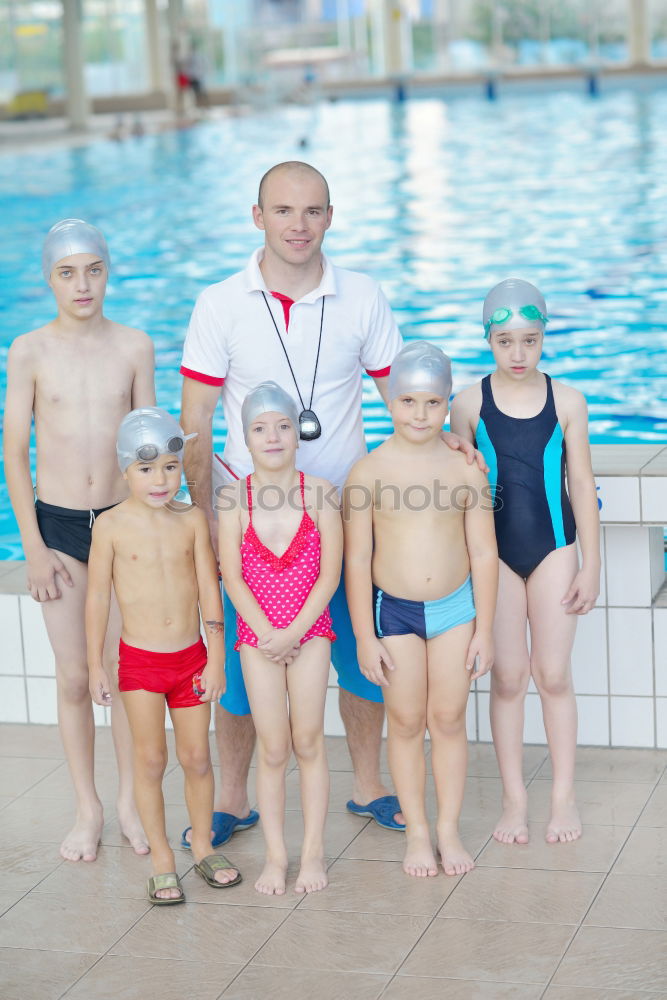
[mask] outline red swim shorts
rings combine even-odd
[[[149,692],[164,694],[169,708],[191,707],[202,704],[193,689],[193,675],[203,669],[207,663],[207,649],[200,636],[198,642],[183,650],[169,653],[151,652],[128,645],[121,638],[119,646],[119,669],[118,678],[120,691],[144,690]]]

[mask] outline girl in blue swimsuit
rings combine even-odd
[[[547,843],[574,841],[581,835],[581,824],[574,797],[574,767],[578,716],[569,663],[578,615],[587,613],[595,604],[599,591],[600,558],[598,509],[588,441],[586,401],[581,393],[538,370],[547,318],[545,301],[536,287],[521,279],[507,279],[488,292],[483,309],[484,330],[496,362],[496,371],[457,396],[451,409],[451,430],[477,443],[489,467],[489,482],[494,498],[495,523],[500,561],[499,591],[494,630],[495,662],[491,677],[491,726],[503,784],[503,812],[493,834],[500,843],[528,843],[527,794],[522,771],[522,760],[525,696],[531,676],[539,692],[553,769],[551,813],[546,832]],[[582,559],[580,568],[574,537],[578,536]]]

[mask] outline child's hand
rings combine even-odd
[[[440,432],[442,440],[453,450],[459,450],[464,454],[469,465],[476,461],[479,468],[483,473],[488,473],[489,469],[481,451],[476,450],[470,442],[456,434],[444,430]]]
[[[90,669],[89,674],[89,689],[92,700],[97,704],[103,706],[107,706],[111,705],[112,700],[108,675],[104,669],[100,667]]]
[[[561,605],[566,606],[566,613],[582,615],[587,613],[595,606],[599,593],[599,570],[590,572],[583,566],[576,575],[568,591],[562,600]]]
[[[289,663],[294,657],[294,649],[298,642],[288,628],[285,629],[273,628],[258,638],[258,643],[257,648],[262,652],[271,660],[275,662],[283,661],[289,659]]]
[[[301,650],[302,647],[300,643],[297,643],[286,655],[279,660],[273,662],[278,662],[282,666],[286,667],[290,665],[296,658]]]
[[[37,558],[31,558],[27,560],[28,589],[33,599],[40,603],[61,598],[61,592],[58,586],[57,576],[69,587],[75,586],[68,571],[56,553],[52,549],[44,548],[44,552]]]
[[[466,670],[471,671],[470,681],[473,681],[487,673],[491,668],[493,664],[494,652],[491,634],[477,631],[474,634],[469,647],[466,662]],[[474,670],[476,658],[478,658],[478,665],[476,670]]]
[[[388,686],[389,682],[385,675],[385,670],[393,671],[395,667],[385,648],[378,638],[373,637],[357,643],[358,658],[360,669],[363,675],[373,683],[381,687]]]
[[[207,702],[217,702],[226,690],[226,680],[224,664],[217,661],[207,661],[206,668],[202,671],[199,686],[203,693],[199,699],[202,703]]]

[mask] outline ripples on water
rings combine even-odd
[[[192,304],[203,287],[238,270],[261,240],[249,217],[260,175],[282,159],[308,159],[329,177],[335,211],[325,247],[338,263],[370,273],[382,282],[406,337],[429,337],[453,356],[455,391],[485,374],[492,366],[480,328],[481,300],[492,283],[515,274],[541,285],[552,316],[544,354],[544,368],[581,389],[589,400],[593,441],[660,442],[667,440],[667,285],[667,90],[637,94],[627,89],[594,100],[567,92],[514,97],[491,103],[476,99],[417,100],[398,106],[375,100],[279,109],[115,144],[98,142],[83,148],[35,152],[0,158],[0,216],[9,223],[0,247],[0,296],[3,394],[6,350],[14,336],[43,323],[52,316],[52,299],[40,275],[42,237],[56,220],[70,216],[86,218],[105,231],[114,265],[105,311],[111,318],[148,330],[156,342],[158,401],[176,414],[179,408],[181,347]],[[0,556],[20,551],[4,483],[0,487]],[[370,440],[386,434],[389,422],[368,385],[364,403]],[[216,440],[221,445],[225,429],[217,427]]]

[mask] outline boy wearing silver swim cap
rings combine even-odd
[[[133,410],[123,418],[119,427],[116,445],[116,451],[121,472],[126,473],[127,467],[134,462],[151,462],[163,455],[170,455],[175,457],[182,463],[185,442],[196,437],[196,433],[186,434],[173,416],[166,411],[157,407],[145,407]]]
[[[407,846],[402,868],[409,876],[436,876],[438,868],[431,841],[424,800],[425,773],[424,736],[429,730],[438,804],[437,839],[444,870],[447,875],[462,875],[475,865],[461,842],[457,828],[463,799],[467,755],[466,704],[471,681],[489,671],[493,657],[491,633],[495,604],[498,561],[486,477],[478,467],[447,447],[441,437],[452,383],[450,362],[440,349],[423,340],[406,345],[394,360],[389,378],[389,406],[395,431],[390,438],[353,467],[344,490],[345,580],[360,666],[365,676],[383,689],[388,722],[388,751],[391,773],[406,821]]]
[[[116,461],[115,437],[118,424],[131,407],[154,404],[152,343],[145,333],[108,320],[102,312],[110,259],[106,242],[100,230],[79,219],[65,219],[53,226],[45,238],[42,257],[43,273],[56,300],[57,316],[42,327],[17,338],[9,350],[4,435],[6,477],[27,563],[29,592],[40,602],[56,663],[59,723],[75,791],[77,820],[61,844],[61,855],[68,860],[94,860],[103,823],[102,807],[93,782],[94,723],[85,646],[84,607],[92,523],[99,512],[122,500],[128,492]],[[133,800],[130,737],[123,706],[118,699],[111,715],[118,755],[119,779],[118,814],[121,828],[138,854],[148,850]],[[29,454],[31,422],[34,414],[37,450],[35,500]],[[104,668],[115,685],[116,657],[111,653]],[[114,613],[108,630],[112,641],[120,626]]]
[[[119,426],[116,446],[118,462],[131,492],[129,498],[99,516],[93,530],[86,609],[88,659],[92,676],[104,678],[103,653],[113,585],[123,623],[119,647],[118,686],[127,712],[135,748],[134,767],[139,812],[148,837],[153,874],[148,881],[148,899],[156,905],[171,905],[185,900],[166,833],[162,784],[164,769],[155,768],[155,760],[165,759],[165,706],[169,709],[175,732],[177,756],[183,766],[196,872],[213,888],[224,888],[242,881],[239,872],[223,856],[210,853],[213,809],[213,780],[208,739],[211,706],[225,691],[223,617],[216,560],[211,546],[206,516],[196,507],[173,500],[181,485],[183,448],[188,437],[173,416],[158,407],[141,407],[127,414]],[[106,703],[111,691],[103,687],[99,703]],[[200,635],[200,613],[208,646]]]
[[[569,662],[578,615],[587,613],[595,604],[599,590],[600,562],[598,509],[589,448],[586,400],[580,392],[538,370],[547,320],[547,305],[538,288],[523,279],[508,278],[493,287],[484,301],[482,323],[496,366],[492,373],[457,395],[452,408],[452,429],[478,444],[490,467],[489,478],[495,501],[494,519],[500,559],[498,608],[495,623],[496,659],[491,681],[491,715],[494,741],[503,785],[502,814],[492,834],[502,844],[527,844],[529,835],[522,752],[525,695],[532,676],[540,696],[554,773],[550,816],[544,836],[548,843],[571,842],[581,836],[582,826],[575,802],[574,770],[577,724],[577,709]],[[582,558],[580,569],[575,539],[578,534]]]

